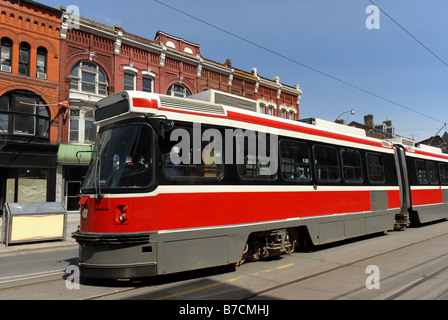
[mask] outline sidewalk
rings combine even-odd
[[[3,255],[17,254],[30,252],[44,250],[49,250],[59,248],[71,247],[76,248],[78,244],[70,235],[78,229],[80,217],[79,213],[67,213],[66,233],[65,240],[47,241],[30,243],[16,244],[12,244],[6,247],[4,243],[0,243],[0,257]],[[1,234],[2,230],[2,219],[0,215],[0,240],[3,235]]]

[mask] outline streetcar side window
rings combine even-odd
[[[339,169],[338,154],[337,149],[333,147],[318,145],[313,146],[314,164],[315,174],[318,181],[325,182],[337,182],[340,180]]]
[[[366,158],[368,177],[370,182],[375,183],[383,183],[385,182],[385,178],[383,160],[380,154],[372,153],[368,152],[367,154],[366,152]]]
[[[171,141],[172,145],[169,152],[163,154],[163,165],[164,171],[168,177],[173,178],[217,179],[222,178],[223,174],[222,144],[220,140],[221,134],[217,129],[201,129],[199,139],[196,141],[192,140],[197,138],[194,131],[190,128],[178,128],[174,131],[176,141]]]
[[[273,180],[277,178],[278,164],[278,145],[277,136],[253,131],[248,130],[236,134],[235,138],[236,163],[238,168],[238,172],[241,178],[264,179]]]
[[[439,163],[439,170],[441,182],[443,184],[448,184],[448,164],[446,163]]]
[[[424,160],[417,160],[415,161],[417,174],[418,183],[421,184],[428,184],[428,177],[426,164]]]
[[[309,151],[308,147],[306,143],[300,142],[287,141],[283,140],[280,144],[280,150],[281,172],[282,177],[287,180],[292,180],[300,182],[303,182],[311,180],[311,176],[310,161]]]
[[[439,184],[439,177],[436,163],[432,161],[427,161],[427,167],[429,178],[430,185],[431,184]]]
[[[342,169],[343,177],[346,182],[355,182],[359,183],[363,182],[362,166],[361,161],[361,156],[358,150],[353,149],[341,148]]]

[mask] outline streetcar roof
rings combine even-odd
[[[334,123],[319,119],[312,119],[307,122],[291,120],[263,114],[239,108],[193,99],[183,98],[139,91],[122,91],[100,100],[96,105],[95,120],[98,125],[108,124],[126,118],[142,115],[166,115],[169,119],[205,123],[220,124],[224,126],[229,125],[243,124],[255,126],[259,131],[261,127],[292,132],[299,132],[303,134],[351,143],[392,150],[394,144],[403,144],[407,152],[440,158],[448,160],[448,156],[443,154],[434,148],[418,147],[407,145],[395,139],[383,140],[367,137],[364,130]]]

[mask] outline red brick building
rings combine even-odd
[[[259,76],[255,68],[250,73],[233,67],[230,59],[221,64],[201,56],[200,45],[159,31],[153,41],[129,33],[117,25],[110,26],[69,14],[64,7],[53,8],[28,0],[0,0],[1,69],[0,74],[0,169],[0,201],[23,201],[20,191],[27,175],[46,187],[39,188],[45,193],[46,201],[60,201],[65,203],[68,210],[77,210],[77,195],[89,161],[97,130],[93,120],[94,104],[108,95],[124,90],[136,90],[201,99],[285,118],[298,119],[299,103],[301,92],[299,88],[281,84],[279,79],[270,80]],[[31,163],[36,164],[36,170],[29,170]],[[68,102],[69,109],[64,105],[64,101]]]
[[[59,98],[60,34],[61,11],[32,1],[0,0],[0,30],[1,50],[0,73],[0,202],[35,201],[55,201],[56,156],[61,113],[65,108],[59,105]]]

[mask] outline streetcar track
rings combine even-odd
[[[401,289],[395,293],[385,298],[384,300],[393,300],[403,295],[408,292],[427,281],[434,278],[436,276],[446,270],[448,270],[448,264],[446,264],[446,265],[424,276],[423,278],[416,281],[412,283]]]
[[[347,263],[342,264],[335,267],[302,277],[280,284],[252,293],[238,300],[248,300],[265,294],[270,293],[295,284],[322,276],[362,262],[389,254],[435,239],[448,235],[448,232],[410,243],[393,249],[366,257]],[[413,282],[394,293],[387,296],[384,300],[392,300],[401,296],[436,276],[444,271],[448,270],[448,264],[424,276],[423,278]],[[64,270],[52,270],[22,275],[16,275],[0,278],[0,284],[22,281],[64,274]],[[239,276],[234,278],[225,280],[218,282],[212,286],[205,286],[157,298],[154,300],[162,300],[172,298],[178,298],[193,293],[219,286],[226,283],[234,282],[246,276]],[[121,294],[147,288],[150,286],[144,284],[120,290],[115,287],[114,292],[109,292],[95,295],[83,298],[80,300],[88,300],[99,299],[107,297],[112,297]],[[62,278],[44,281],[9,287],[0,289],[0,292],[9,290],[18,289],[31,286],[35,286],[60,281],[66,281]],[[282,269],[291,265],[287,265],[274,268],[272,269]],[[265,271],[261,271],[250,275],[256,275]],[[264,270],[267,272],[273,270]]]
[[[410,243],[390,250],[366,257],[319,272],[293,280],[258,291],[244,297],[238,300],[248,300],[262,295],[271,292],[311,279],[337,271],[356,264],[362,262],[382,256],[399,251],[424,242],[448,235],[448,232]],[[178,298],[193,293],[219,286],[223,284],[236,281],[234,279],[244,278],[240,276],[236,278],[221,281],[214,284],[196,288],[153,299],[156,300],[163,300],[173,298]],[[147,288],[147,286],[142,286],[131,288],[117,292],[96,295],[85,299],[97,299],[105,297],[109,297],[126,292]],[[408,291],[424,282],[424,280],[428,278],[418,280],[411,288],[406,289]],[[448,265],[436,273],[427,276],[431,278],[448,268]],[[404,291],[398,295],[401,295],[405,293],[405,289],[400,290]],[[393,295],[387,298],[393,297]]]
[[[48,276],[58,275],[65,270],[61,269],[57,270],[45,271],[27,274],[19,275],[14,275],[6,277],[0,277],[0,284],[22,281],[40,278]]]
[[[251,294],[239,300],[248,300],[259,296],[268,293],[302,282],[311,279],[334,272],[349,266],[372,259],[395,252],[412,246],[444,236],[448,235],[448,232],[438,235],[417,241],[409,244],[380,253],[354,261],[329,269],[319,272],[303,277],[281,284],[265,289],[259,291]],[[448,265],[447,265],[435,271],[426,277],[417,281],[394,294],[386,298],[386,300],[390,300],[395,298],[409,291],[422,283],[447,269],[448,269]]]

